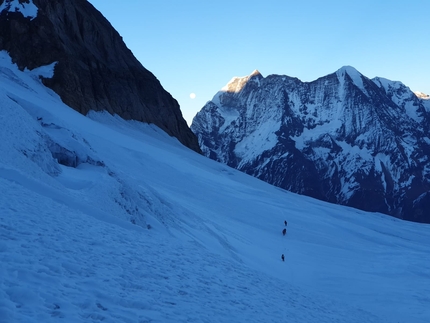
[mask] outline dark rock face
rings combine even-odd
[[[309,83],[287,76],[271,75],[265,78],[256,72],[247,77],[234,79],[213,98],[195,117],[191,128],[198,137],[201,148],[205,155],[275,185],[291,191],[323,200],[374,212],[380,212],[408,220],[430,223],[430,101],[419,98],[403,84],[380,78],[368,79],[351,67],[344,67],[336,72]]]
[[[176,137],[186,146],[200,153],[197,139],[188,127],[182,116],[178,103],[169,93],[164,90],[155,76],[140,64],[108,21],[86,0],[20,0],[20,3],[33,5],[38,9],[36,18],[24,17],[23,13],[4,9],[0,14],[0,50],[7,50],[15,63],[22,69],[26,68],[31,69],[57,62],[53,79],[44,79],[45,84],[59,94],[63,102],[83,114],[91,110],[106,110],[112,114],[117,114],[125,119],[130,119],[155,124],[172,136]],[[9,0],[0,0],[0,5],[7,4]]]

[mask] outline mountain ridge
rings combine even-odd
[[[43,79],[43,83],[59,94],[63,101],[72,108],[85,115],[91,110],[98,111],[105,110],[112,114],[117,114],[123,118],[155,124],[188,147],[199,152],[198,143],[183,117],[178,103],[162,86],[159,80],[139,62],[127,47],[119,34],[97,9],[86,0],[63,0],[59,1],[37,0],[16,0],[12,1],[0,0],[0,5],[3,10],[0,13],[0,50],[6,50],[21,70],[26,68],[31,69],[57,62],[53,78]],[[26,14],[27,7],[33,7],[32,14]]]
[[[236,83],[241,83],[241,90],[237,92],[225,92],[225,87],[214,96],[214,100],[208,102],[194,118],[191,128],[198,137],[201,148],[205,155],[280,187],[327,201],[355,207],[369,211],[380,212],[417,222],[430,222],[430,216],[424,207],[430,188],[430,176],[428,162],[430,135],[428,128],[430,117],[430,106],[427,101],[419,98],[401,82],[379,78],[369,79],[354,68],[345,66],[330,74],[311,82],[303,82],[298,79],[283,75],[270,75],[255,82],[249,82],[253,77],[234,78]]]

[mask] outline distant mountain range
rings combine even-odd
[[[234,78],[204,106],[194,119],[191,128],[198,138],[201,149],[205,155],[279,187],[298,193],[334,203],[350,206],[368,211],[380,212],[411,221],[430,223],[430,102],[427,95],[420,93],[415,94],[404,84],[378,77],[369,79],[352,67],[346,66],[333,73],[311,82],[303,82],[296,78],[280,75],[271,75],[264,77],[256,70],[250,76]]]

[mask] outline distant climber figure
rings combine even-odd
[[[282,230],[282,233],[285,237],[286,233],[286,229],[285,228]]]
[[[286,227],[287,225],[287,221],[285,219],[284,224]]]
[[[281,256],[282,261],[285,261],[285,258],[283,253]]]

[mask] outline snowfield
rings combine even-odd
[[[42,85],[37,75],[50,76],[55,64],[32,71],[19,71],[5,51],[0,54],[0,322],[131,322],[383,322],[430,323],[430,226],[402,221],[385,215],[368,213],[315,200],[287,192],[196,154],[154,126],[125,120],[107,113],[94,113],[83,116],[64,105],[56,94]],[[287,235],[283,237],[284,220],[288,220]]]

